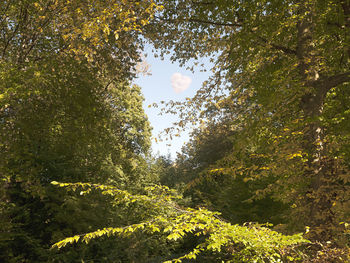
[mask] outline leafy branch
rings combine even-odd
[[[143,231],[150,234],[159,233],[163,233],[169,241],[175,241],[183,239],[186,235],[191,234],[204,237],[204,242],[196,246],[193,250],[182,256],[165,262],[182,262],[183,259],[196,259],[199,254],[205,251],[228,253],[235,258],[239,258],[243,262],[265,262],[266,259],[270,262],[278,262],[286,248],[309,242],[299,234],[288,236],[279,233],[261,225],[253,224],[247,226],[233,225],[220,219],[217,212],[212,212],[203,208],[196,209],[188,208],[181,208],[173,201],[180,197],[175,195],[173,191],[167,187],[161,186],[153,186],[149,188],[151,195],[135,195],[112,186],[83,183],[64,183],[52,182],[52,184],[74,191],[81,191],[80,194],[87,194],[94,190],[100,190],[103,195],[109,195],[124,202],[133,202],[153,204],[155,209],[161,207],[165,208],[163,213],[146,221],[126,226],[118,227],[111,227],[100,229],[95,231],[66,238],[54,244],[52,248],[61,248],[80,241],[88,244],[91,240],[104,236],[122,236],[126,237],[130,236],[137,231]]]

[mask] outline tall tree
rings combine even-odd
[[[56,259],[49,250],[50,244],[76,231],[87,231],[101,223],[121,219],[116,216],[111,219],[111,209],[100,206],[105,200],[94,198],[95,213],[86,224],[81,220],[86,214],[87,200],[79,201],[74,198],[62,197],[62,192],[55,191],[49,184],[52,180],[71,181],[83,181],[114,184],[122,188],[137,188],[146,178],[146,172],[141,169],[147,165],[142,156],[147,154],[150,144],[150,128],[142,107],[142,98],[139,87],[130,85],[130,80],[135,74],[134,68],[139,58],[140,38],[139,29],[146,24],[156,7],[152,1],[144,1],[136,5],[131,1],[0,1],[0,131],[1,218],[5,220],[1,227],[1,260],[13,262],[25,261],[32,262],[48,262]],[[84,258],[84,253],[92,255],[91,249],[82,253],[69,251],[60,260],[68,262]]]
[[[314,239],[323,240],[341,238],[340,222],[349,216],[349,169],[348,140],[349,132],[348,125],[348,107],[350,74],[349,67],[350,5],[349,1],[228,1],[221,1],[157,1],[164,5],[164,11],[158,15],[149,27],[148,37],[157,47],[174,50],[173,58],[183,63],[191,59],[209,55],[214,57],[215,64],[212,81],[196,94],[192,102],[193,107],[188,116],[189,122],[198,109],[204,109],[198,117],[217,118],[223,115],[232,117],[232,128],[247,135],[246,146],[240,147],[249,155],[261,156],[260,167],[246,165],[251,171],[251,179],[263,175],[276,179],[264,192],[274,192],[282,201],[291,202],[297,215],[290,218],[296,225],[312,227],[311,235]],[[243,160],[237,160],[231,163],[234,166]],[[341,130],[334,127],[341,124]],[[266,147],[258,147],[262,142]],[[159,37],[165,33],[167,37]]]
[[[1,128],[1,173],[4,187],[7,193],[2,201],[6,202],[9,208],[13,205],[14,209],[8,219],[15,225],[12,234],[17,233],[14,240],[19,245],[13,253],[19,253],[25,246],[18,235],[24,228],[30,242],[36,239],[41,247],[46,248],[57,238],[65,236],[64,231],[70,227],[77,227],[76,222],[59,218],[62,211],[58,206],[66,206],[65,202],[71,202],[71,209],[74,209],[74,203],[69,200],[61,201],[49,185],[52,180],[71,181],[84,181],[114,184],[125,188],[132,187],[137,188],[145,178],[146,172],[141,169],[146,166],[141,154],[147,154],[150,143],[149,125],[142,108],[142,100],[139,87],[133,87],[114,81],[105,90],[105,84],[97,79],[94,70],[71,59],[65,60],[52,58],[46,64],[33,65],[24,72],[13,69],[1,71],[4,75],[0,84],[2,93]],[[66,225],[59,234],[58,222]],[[35,258],[35,249],[27,252]],[[82,209],[77,201],[75,210]],[[79,215],[72,213],[73,218]],[[39,254],[44,255],[42,250]]]

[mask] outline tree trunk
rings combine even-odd
[[[308,188],[301,198],[301,206],[304,211],[305,220],[304,224],[311,227],[310,238],[314,240],[332,240],[332,230],[334,226],[334,214],[332,211],[332,206],[335,197],[332,184],[333,168],[332,161],[328,159],[326,152],[326,147],[324,139],[325,134],[325,130],[321,123],[320,118],[323,113],[324,100],[329,89],[325,83],[320,83],[320,75],[317,69],[318,61],[316,52],[313,43],[313,34],[315,26],[313,22],[313,6],[306,2],[301,7],[300,13],[305,15],[298,24],[298,32],[297,55],[299,62],[299,71],[301,83],[304,93],[301,99],[300,106],[304,116],[305,127],[304,138],[302,147],[308,158],[306,165],[304,174],[309,180]]]

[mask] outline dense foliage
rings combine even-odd
[[[164,262],[321,262],[346,262],[349,256],[350,178],[349,110],[350,100],[350,2],[346,0],[231,1],[155,0],[138,1],[124,0],[0,0],[0,262]],[[143,110],[140,87],[131,84],[137,73],[144,41],[149,41],[162,54],[172,52],[172,60],[196,65],[198,57],[209,56],[214,64],[212,76],[195,95],[184,103],[170,102],[164,111],[178,113],[180,118],[176,130],[181,130],[188,124],[199,125],[175,162],[163,157],[155,159],[150,155],[150,126]]]
[[[158,15],[148,28],[151,41],[159,48],[174,48],[173,58],[183,63],[202,56],[213,55],[213,77],[197,94],[194,98],[184,104],[169,102],[170,111],[179,111],[182,118],[178,123],[180,128],[194,120],[198,120],[208,127],[202,132],[207,133],[213,126],[233,134],[232,146],[228,152],[222,151],[223,157],[214,167],[224,174],[220,180],[226,182],[225,176],[231,177],[232,182],[241,176],[244,181],[254,182],[256,188],[261,182],[260,189],[255,189],[257,199],[271,196],[276,200],[290,205],[289,226],[296,230],[310,225],[310,237],[316,240],[336,240],[343,245],[350,240],[343,233],[343,222],[349,219],[349,117],[348,113],[350,72],[349,67],[350,6],[348,1],[222,1],[160,1],[164,6],[164,12]],[[190,156],[190,163],[200,152],[197,141],[204,135],[200,134],[193,141],[191,148],[197,147],[196,153]],[[209,139],[201,145],[209,145]],[[201,162],[206,162],[203,155]],[[165,33],[165,38],[159,37]]]
[[[123,188],[138,188],[147,178],[147,164],[142,155],[147,154],[150,144],[150,128],[142,107],[142,98],[139,87],[130,85],[132,70],[138,58],[136,29],[145,23],[141,16],[148,17],[154,8],[151,2],[144,1],[142,5],[135,8],[132,16],[129,2],[110,1],[107,5],[97,0],[86,3],[79,1],[1,1],[0,8],[0,113],[1,131],[0,135],[1,213],[2,218],[0,248],[0,262],[72,262],[81,259],[95,258],[95,254],[113,259],[114,254],[100,246],[67,251],[64,255],[55,255],[49,249],[52,243],[78,231],[86,231],[103,223],[121,223],[127,216],[121,220],[110,206],[103,206],[106,200],[97,196],[91,200],[83,200],[65,195],[51,186],[50,181],[57,180],[75,182],[82,181],[87,182],[116,184]],[[121,18],[113,16],[115,8],[125,8]]]

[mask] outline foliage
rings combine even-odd
[[[18,64],[22,64],[29,61],[36,61],[53,54],[70,55],[81,61],[87,60],[91,66],[98,67],[101,72],[111,72],[110,77],[124,78],[130,75],[131,69],[139,59],[139,55],[137,51],[140,47],[139,34],[143,26],[148,24],[154,13],[159,7],[151,0],[134,3],[134,1],[103,1],[91,0],[85,1],[73,0],[27,1],[18,0],[14,1],[3,1],[0,10],[1,19],[0,28],[1,33],[0,50],[0,55],[3,60]]]
[[[48,249],[50,244],[76,231],[85,231],[101,222],[123,222],[127,215],[122,220],[112,213],[111,207],[100,206],[107,200],[95,197],[91,200],[70,198],[48,184],[51,180],[83,181],[114,184],[124,188],[137,188],[147,180],[147,164],[142,155],[148,154],[150,143],[150,127],[142,108],[143,99],[139,87],[130,85],[130,78],[135,75],[134,67],[139,59],[140,37],[140,28],[144,26],[157,8],[152,1],[144,1],[136,5],[131,1],[15,1],[1,1],[0,8],[0,148],[1,202],[0,208],[2,223],[1,230],[4,234],[0,241],[1,252],[0,261],[11,262],[53,262],[57,261],[70,262],[92,257],[94,252],[103,258],[113,250],[112,242],[104,242],[105,247],[93,246],[75,251],[71,249],[63,255],[52,254]],[[86,210],[88,202],[96,208]],[[83,221],[89,215],[89,220]]]
[[[1,223],[0,260],[7,262],[71,262],[89,260],[113,262],[122,261],[134,262],[138,257],[159,261],[173,258],[173,263],[194,259],[199,261],[264,262],[302,261],[346,259],[349,237],[346,221],[349,217],[350,128],[349,123],[350,4],[348,0],[266,1],[217,1],[113,0],[109,1],[89,0],[3,0],[0,6],[0,213]],[[180,119],[175,129],[181,130],[188,124],[200,124],[189,144],[175,164],[165,159],[154,162],[148,155],[150,144],[150,128],[142,107],[142,98],[139,87],[129,85],[136,73],[145,38],[164,54],[173,51],[172,58],[183,64],[208,55],[214,63],[213,75],[195,97],[183,103],[170,101],[164,111],[179,113]],[[235,223],[253,219],[287,224],[283,231],[300,232],[307,226],[309,237],[316,242],[309,244],[299,235],[285,236],[259,224],[240,226],[226,222],[222,217]],[[157,186],[145,187],[151,182],[159,182],[182,189],[185,183],[187,193],[193,197],[192,207],[203,204],[223,214],[212,212],[204,208],[183,208],[178,203],[184,202],[170,188]],[[68,195],[48,183],[55,180],[72,182],[54,184],[80,193]],[[64,248],[62,253],[47,248],[55,241],[57,247],[75,244],[70,248]],[[305,242],[306,255],[293,249]],[[120,226],[97,230],[102,225]],[[121,243],[105,237],[116,236]],[[85,245],[76,245],[81,240]],[[99,236],[101,242],[94,241]]]
[[[183,64],[206,55],[212,56],[213,76],[193,98],[183,103],[169,102],[166,112],[179,112],[178,128],[197,122],[205,124],[219,120],[229,120],[226,127],[239,135],[231,152],[227,154],[216,169],[226,169],[233,178],[243,169],[245,180],[258,181],[262,178],[267,178],[268,185],[263,184],[256,197],[273,195],[276,199],[290,205],[292,209],[289,226],[300,230],[306,225],[311,227],[310,236],[315,240],[338,240],[338,245],[347,244],[339,224],[349,216],[349,191],[348,140],[349,130],[347,124],[350,74],[349,69],[349,51],[350,9],[348,1],[225,1],[159,1],[165,7],[148,26],[147,37],[163,54],[173,49],[173,59]]]
[[[106,90],[105,83],[96,77],[96,71],[72,59],[54,58],[49,61],[43,61],[39,64],[34,64],[25,71],[19,71],[15,68],[3,68],[0,84],[2,109],[1,114],[2,125],[1,140],[1,160],[2,188],[4,192],[2,198],[4,206],[2,213],[5,227],[8,223],[10,228],[7,232],[10,238],[1,242],[3,251],[12,251],[13,255],[23,255],[28,261],[32,257],[46,261],[47,249],[50,243],[76,231],[86,231],[90,225],[94,226],[98,222],[107,222],[105,216],[108,212],[103,209],[95,217],[89,216],[90,221],[83,223],[80,219],[88,214],[84,209],[91,200],[76,200],[69,198],[62,198],[62,193],[53,190],[48,185],[51,180],[106,182],[117,184],[122,188],[131,185],[137,189],[146,179],[146,163],[140,156],[147,153],[150,143],[149,135],[150,129],[142,108],[142,99],[139,88],[112,81]],[[66,208],[76,219],[70,220],[66,214]],[[106,202],[95,198],[96,205]]]
[[[219,213],[211,212],[203,208],[195,209],[178,207],[174,201],[179,197],[171,190],[164,186],[154,186],[144,189],[150,193],[147,195],[134,195],[127,192],[111,186],[82,183],[64,183],[52,182],[52,184],[74,191],[80,191],[81,195],[87,194],[94,190],[99,190],[104,195],[111,195],[117,203],[124,203],[125,205],[136,202],[140,204],[150,211],[152,216],[148,220],[130,225],[119,227],[111,227],[105,228],[92,232],[73,236],[65,239],[53,245],[53,247],[60,248],[64,247],[69,244],[73,244],[79,241],[88,243],[93,239],[108,235],[131,236],[133,232],[140,231],[152,233],[162,232],[167,235],[167,239],[175,241],[182,238],[186,235],[191,233],[197,236],[204,236],[204,240],[191,251],[183,256],[166,262],[181,262],[185,259],[195,259],[201,253],[206,250],[226,253],[231,255],[231,262],[265,262],[266,259],[270,262],[280,262],[280,258],[283,256],[283,250],[289,247],[307,242],[300,234],[289,236],[285,236],[279,233],[272,231],[266,227],[255,225],[246,226],[232,225],[222,220],[218,217]]]
[[[212,210],[221,212],[223,217],[231,223],[260,222],[269,222],[275,225],[286,223],[286,219],[283,214],[288,210],[289,206],[280,202],[270,195],[258,194],[261,190],[273,182],[273,178],[267,177],[255,178],[255,180],[249,180],[249,169],[245,169],[241,163],[231,167],[229,156],[232,158],[232,150],[238,148],[242,139],[240,134],[230,130],[229,121],[220,121],[210,123],[205,127],[203,126],[191,133],[191,139],[183,149],[181,154],[170,168],[173,172],[164,173],[164,182],[176,182],[172,184],[184,189],[184,196],[191,196],[192,206],[204,206]],[[260,158],[253,158],[251,157],[245,160],[246,164],[254,165],[258,168]],[[242,159],[243,151],[240,151],[240,156]],[[185,187],[181,186],[185,183]]]

